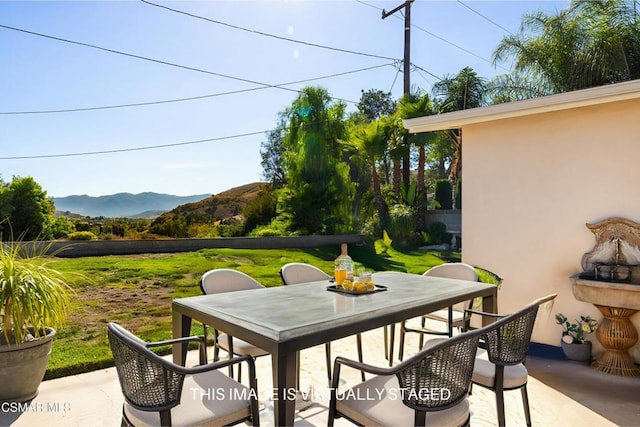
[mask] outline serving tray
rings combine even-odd
[[[347,290],[341,287],[338,287],[335,285],[328,286],[327,289],[329,291],[345,294],[354,295],[365,295],[388,290],[386,286],[380,285],[375,284],[373,289],[362,292],[352,291],[354,290]]]

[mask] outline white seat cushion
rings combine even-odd
[[[335,403],[338,411],[356,422],[366,426],[413,426],[415,411],[403,404],[397,376],[393,376],[376,376],[364,382],[360,383],[340,396]],[[426,413],[426,426],[459,426],[465,424],[470,415],[468,398],[466,398],[458,404],[448,409]]]
[[[177,406],[171,409],[172,424],[176,426],[201,426],[224,425],[233,423],[250,415],[250,407],[249,403],[250,389],[218,371],[211,371],[186,377],[183,385],[181,403]],[[160,412],[149,412],[136,409],[125,402],[124,411],[128,419],[136,426],[160,426]]]
[[[495,365],[488,360],[486,353],[476,357],[473,375],[472,382],[488,387],[493,388],[495,384]],[[511,366],[505,366],[504,373],[504,388],[507,389],[517,388],[521,387],[527,383],[528,376],[528,372],[526,368],[523,364],[519,364]]]
[[[233,341],[233,352],[237,355],[249,355],[255,358],[256,357],[265,355],[270,354],[264,350],[238,338],[234,337],[232,341]],[[219,334],[218,340],[220,347],[229,352],[229,337],[226,333]]]
[[[424,315],[424,317],[435,320],[443,322],[448,323],[448,310],[443,308],[442,310],[438,310]],[[464,313],[453,309],[452,316],[453,321],[452,326],[456,327],[463,324],[464,317]]]

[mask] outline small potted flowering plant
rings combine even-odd
[[[597,326],[597,321],[589,316],[582,316],[573,323],[569,322],[566,316],[560,313],[556,315],[556,322],[563,327],[562,338],[561,345],[566,357],[571,360],[585,361],[589,361],[591,357],[592,343],[586,337],[595,331]]]

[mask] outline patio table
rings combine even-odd
[[[386,291],[360,295],[350,295],[327,291],[330,281],[311,282],[294,286],[285,286],[175,299],[172,304],[173,337],[189,336],[192,318],[266,350],[272,355],[274,411],[275,426],[292,426],[295,418],[296,353],[300,350],[425,314],[476,297],[483,297],[483,311],[497,313],[497,287],[490,284],[396,272],[382,272],[373,274],[374,283],[388,287]],[[174,346],[173,357],[175,363],[183,363],[186,357],[187,345]]]

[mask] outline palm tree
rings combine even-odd
[[[389,210],[382,193],[380,179],[377,170],[377,163],[383,157],[387,147],[388,134],[390,127],[388,123],[383,118],[367,124],[362,124],[357,127],[350,138],[353,143],[360,152],[366,156],[370,169],[375,204],[379,219],[382,229],[387,229],[389,222]]]
[[[446,77],[440,81],[435,83],[433,87],[433,92],[437,102],[437,109],[441,112],[449,112],[479,107],[486,104],[487,90],[487,85],[485,79],[479,77],[475,71],[469,67],[465,67],[457,75],[450,77]],[[461,176],[462,166],[461,152],[462,146],[462,129],[452,129],[448,133],[451,142],[454,148],[454,154],[449,177],[452,183],[456,183]]]
[[[426,146],[433,138],[433,133],[418,133],[410,136],[409,139],[410,144],[418,147],[418,161],[416,191],[417,199],[417,216],[418,220],[417,229],[423,229],[423,220],[426,213],[425,167],[426,165]],[[399,105],[400,116],[404,119],[408,119],[431,115],[435,113],[431,100],[427,94],[408,95],[402,98]]]
[[[548,15],[540,11],[524,15],[519,34],[505,36],[494,51],[493,64],[514,58],[513,80],[530,82],[525,86],[534,87],[538,93],[547,94],[564,92],[627,80],[640,78],[640,29],[637,11],[627,2],[620,0],[606,0],[590,1],[581,0],[572,2],[568,8],[554,15]]]

